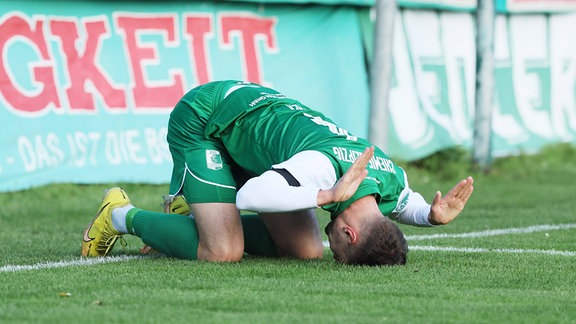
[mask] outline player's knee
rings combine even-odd
[[[227,249],[220,254],[224,257],[222,261],[231,262],[236,262],[241,261],[242,258],[244,253],[244,249],[243,246],[232,246]]]
[[[200,259],[207,261],[214,262],[237,262],[241,261],[244,253],[243,249],[243,245],[219,245],[218,247],[213,247],[209,250],[205,250]]]
[[[237,253],[233,251],[232,251],[227,252],[211,253],[206,259],[206,261],[215,262],[237,262],[241,261],[243,254],[244,253]]]
[[[243,252],[241,253],[231,252],[229,253],[221,254],[215,258],[216,259],[212,261],[219,262],[240,262],[243,256]]]
[[[312,247],[308,254],[308,259],[318,259],[323,257],[323,255],[324,247],[322,243],[318,244],[315,244],[313,248]]]
[[[296,249],[292,249],[292,251],[287,251],[286,255],[295,258],[303,260],[312,259],[318,259],[323,257],[323,247],[322,243],[319,244],[315,243],[313,244],[308,244],[304,246],[300,246]]]

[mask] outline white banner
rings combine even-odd
[[[394,39],[394,85],[390,92],[391,124],[392,130],[390,138],[389,153],[394,157],[410,160],[424,157],[439,150],[457,145],[471,147],[473,137],[472,126],[474,115],[475,81],[475,27],[472,13],[461,13],[406,10],[397,16]],[[495,40],[495,94],[492,124],[493,130],[492,148],[494,156],[504,156],[523,151],[535,151],[547,144],[559,142],[576,142],[576,43],[573,39],[576,28],[576,14],[558,15],[532,15],[498,16],[496,21]]]

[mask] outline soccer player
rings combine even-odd
[[[421,195],[411,190],[405,172],[378,148],[343,129],[321,113],[272,89],[251,83],[238,81],[217,81],[198,86],[181,98],[170,115],[167,139],[174,163],[166,212],[175,213],[181,207],[190,208],[191,217],[146,211],[134,207],[122,189],[113,187],[105,194],[98,212],[84,233],[82,256],[103,256],[108,254],[119,237],[128,233],[140,237],[144,243],[167,256],[210,261],[240,261],[245,251],[253,254],[285,256],[302,259],[321,258],[323,245],[314,210],[319,207],[331,213],[331,220],[326,230],[334,257],[339,262],[349,264],[380,265],[406,264],[407,247],[403,234],[392,220],[417,226],[430,226],[450,223],[463,209],[473,190],[473,179],[469,177],[459,182],[444,196],[437,192],[432,204],[428,204]],[[177,206],[174,199],[182,196],[189,205]],[[240,215],[239,210],[254,211],[260,216]]]

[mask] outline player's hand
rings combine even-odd
[[[330,203],[341,202],[345,201],[352,197],[368,173],[366,169],[367,165],[374,154],[374,146],[365,149],[365,150],[345,173],[330,190],[320,190],[318,196],[317,202],[319,207]]]
[[[470,176],[456,184],[443,198],[441,193],[438,191],[432,203],[429,216],[429,222],[434,225],[442,225],[447,224],[457,217],[464,208],[473,191],[473,178]]]

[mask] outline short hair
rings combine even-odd
[[[382,217],[382,220],[368,224],[364,227],[360,241],[349,250],[345,258],[340,261],[346,264],[357,265],[377,266],[384,265],[388,266],[397,265],[405,265],[407,258],[408,246],[403,233],[395,223],[386,217]]]

